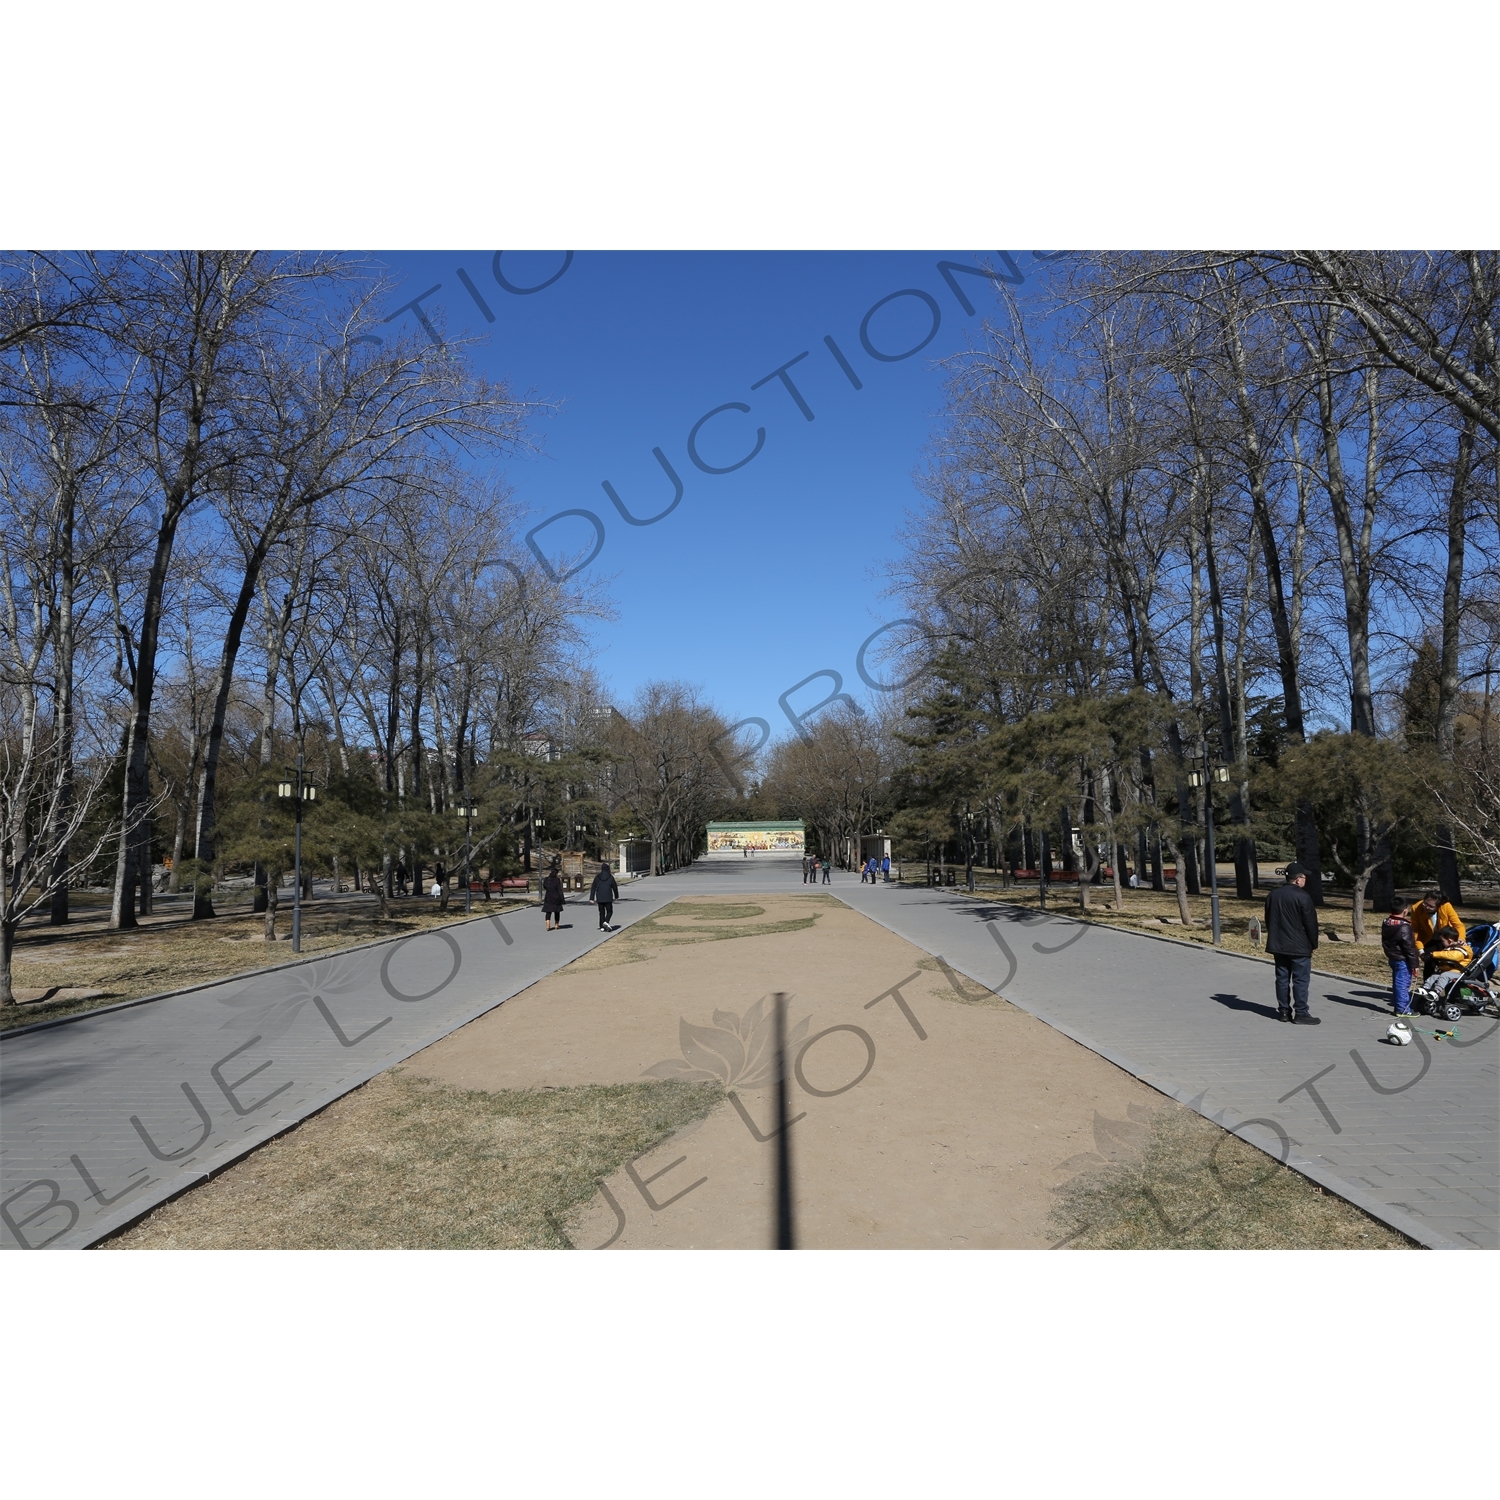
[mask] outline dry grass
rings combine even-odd
[[[932,998],[995,1009],[1013,1010],[1009,1002],[972,979],[959,973],[936,958],[926,958],[916,961],[920,970],[936,974],[942,982],[929,988],[928,992]]]
[[[839,906],[832,896],[807,894],[761,896],[753,903],[726,897],[676,901],[621,931],[617,936],[561,970],[563,974],[580,973],[628,963],[648,961],[664,948],[803,930],[816,924],[819,912],[804,913],[807,906]],[[770,911],[770,921],[755,921]]]
[[[724,1098],[719,1085],[673,1081],[488,1093],[454,1089],[396,1070],[381,1075],[201,1187],[166,1205],[101,1247],[111,1249],[189,1249],[570,1248],[569,1220],[596,1193],[596,1184],[688,1123],[709,1114]]]
[[[0,1011],[0,1031],[292,961],[289,907],[284,906],[278,916],[279,942],[263,941],[263,914],[223,916],[197,923],[173,917],[123,932],[94,927],[25,929],[13,957],[12,982],[16,990],[84,989],[95,992],[85,997],[34,1000]],[[303,908],[302,957],[464,920],[461,901],[442,914],[432,901],[392,902],[390,918],[381,921],[375,901],[314,902]],[[488,916],[514,909],[516,903],[492,902],[482,910]]]
[[[1128,930],[1211,944],[1211,902],[1209,896],[1187,898],[1194,927],[1182,928],[1174,891],[1125,890],[1122,910],[1114,911],[1112,885],[1091,888],[1089,911],[1080,909],[1076,886],[1051,885],[1047,910],[1059,915]],[[1343,976],[1388,985],[1391,975],[1378,940],[1379,926],[1384,914],[1368,910],[1365,915],[1366,943],[1353,943],[1351,902],[1348,897],[1330,896],[1319,918],[1323,939],[1314,957],[1314,967]],[[1232,881],[1226,892],[1221,873],[1220,900],[1222,947],[1227,951],[1264,956],[1264,949],[1251,943],[1248,932],[1250,919],[1263,917],[1265,893],[1250,902],[1234,897]],[[980,880],[976,871],[976,895],[1032,909],[1039,908],[1036,884],[1005,888]],[[1495,911],[1470,901],[1462,908],[1465,921],[1494,921]]]
[[[1096,1114],[1095,1133],[1101,1164],[1062,1185],[1051,1221],[1063,1241],[1074,1249],[1415,1249],[1413,1242],[1194,1112],[1175,1105],[1151,1114],[1132,1108],[1130,1121],[1109,1121]]]

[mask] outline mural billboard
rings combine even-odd
[[[708,852],[738,852],[746,850],[762,852],[803,853],[805,849],[804,824],[800,821],[781,822],[710,822],[707,828]]]

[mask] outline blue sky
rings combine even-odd
[[[995,301],[989,282],[956,276],[976,311],[968,316],[937,266],[942,259],[978,266],[975,252],[579,252],[550,286],[519,296],[496,282],[493,251],[394,254],[380,257],[402,284],[391,306],[440,285],[422,308],[447,338],[486,337],[470,354],[478,369],[557,409],[533,423],[540,451],[504,466],[531,527],[566,509],[587,510],[602,521],[606,539],[590,571],[605,584],[619,618],[594,630],[598,669],[620,702],[645,680],[667,677],[696,682],[732,718],[764,717],[778,735],[791,729],[777,698],[813,672],[832,669],[857,698],[869,694],[854,668],[860,642],[901,611],[881,595],[883,565],[897,553],[896,532],[919,498],[911,480],[942,411],[941,358],[967,346]],[[590,521],[571,517],[546,528],[536,540],[549,559],[580,558],[596,538]],[[516,288],[543,283],[564,265],[564,253],[506,252],[500,272]],[[659,447],[685,487],[681,504],[658,523],[638,528],[623,521],[601,486],[607,479],[636,517],[652,517],[672,502],[673,486],[652,451]],[[754,459],[730,473],[707,474],[689,457],[688,436],[700,417],[732,401],[751,409],[722,411],[702,427],[696,448],[703,464],[726,469],[765,439]],[[939,327],[924,349],[901,360],[874,359],[861,342],[861,323],[881,300],[906,291],[872,313],[866,335],[876,351],[901,355]],[[1048,274],[1033,252],[1011,252],[1027,291]],[[815,419],[809,422],[780,378],[751,387],[806,350],[788,373]],[[833,689],[822,677],[791,696],[793,710],[804,710]],[[862,385],[857,391],[823,340],[831,335]],[[462,269],[495,319],[488,322],[458,274]]]

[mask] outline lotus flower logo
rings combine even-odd
[[[679,1035],[682,1057],[665,1060],[645,1070],[643,1076],[698,1081],[717,1081],[725,1085],[748,1089],[768,1086],[777,1080],[777,1061],[774,1051],[774,1016],[764,996],[740,1016],[724,1010],[713,1011],[713,1026],[696,1026],[680,1016]],[[789,1028],[786,1040],[788,1055],[793,1054],[810,1026],[810,1016]]]
[[[369,960],[364,952],[354,952],[303,965],[269,976],[260,976],[217,996],[218,1003],[237,1013],[219,1029],[254,1027],[268,1040],[274,1040],[288,1031],[302,1010],[317,995],[342,994],[368,985]]]

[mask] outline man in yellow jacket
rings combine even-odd
[[[1424,980],[1432,974],[1436,964],[1431,954],[1442,945],[1437,936],[1438,932],[1444,928],[1454,928],[1460,943],[1466,941],[1466,928],[1453,905],[1434,892],[1430,892],[1411,907],[1409,915],[1417,946],[1423,957],[1423,970]]]

